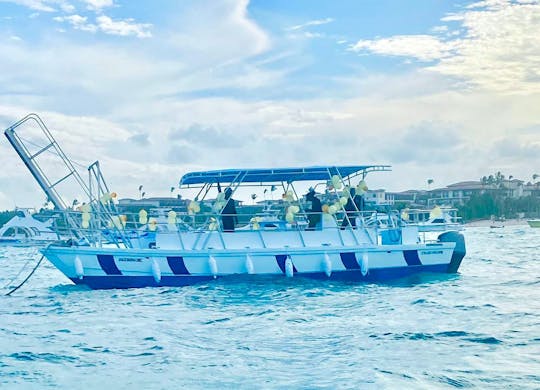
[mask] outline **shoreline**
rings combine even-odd
[[[489,219],[484,219],[482,220],[477,220],[465,223],[464,226],[467,227],[489,227],[493,225],[498,227],[507,226],[528,226],[527,219],[508,219],[504,221],[493,221]]]

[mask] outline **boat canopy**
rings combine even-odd
[[[355,165],[353,166],[326,166],[304,167],[277,168],[261,169],[234,169],[192,172],[185,174],[180,181],[180,186],[185,185],[207,184],[218,183],[262,183],[285,182],[329,180],[333,175],[338,175],[344,178],[351,176],[355,176],[361,173],[366,173],[370,171],[389,171],[391,166],[385,165]]]

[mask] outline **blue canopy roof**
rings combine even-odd
[[[332,176],[337,174],[342,177],[346,177],[362,171],[366,171],[380,170],[378,171],[390,170],[390,166],[384,165],[366,165],[362,166],[328,166],[285,168],[261,169],[235,169],[193,172],[185,174],[180,181],[180,185],[202,184],[209,183],[231,183],[235,182],[250,183],[261,183],[284,182],[328,180]]]

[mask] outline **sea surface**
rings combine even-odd
[[[540,230],[521,225],[497,229],[469,228],[465,230],[468,252],[458,275],[424,275],[384,284],[367,284],[312,281],[299,278],[267,277],[234,278],[190,287],[91,291],[74,285],[47,262],[43,263],[28,282],[11,296],[4,296],[8,289],[24,279],[40,256],[35,248],[0,248],[0,389],[207,389],[211,388],[280,389],[418,388],[422,389],[471,388],[540,388]],[[30,261],[15,282],[8,282]]]

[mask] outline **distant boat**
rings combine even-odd
[[[540,228],[540,219],[530,219],[532,220],[527,220],[527,224],[528,223],[530,227],[535,228]]]
[[[30,209],[21,208],[16,210],[16,215],[3,226],[0,230],[0,245],[25,246],[38,246],[57,241],[59,238],[53,227],[53,220],[41,221],[34,218]]]

